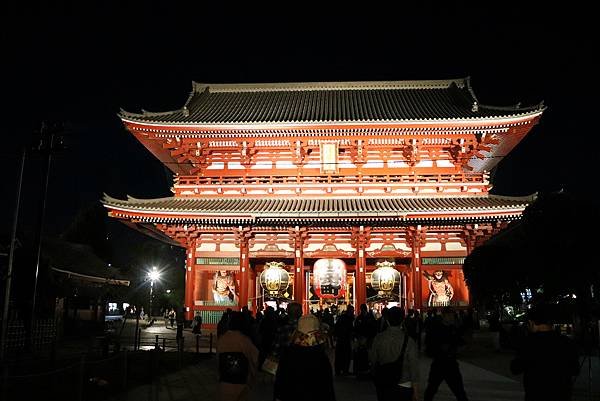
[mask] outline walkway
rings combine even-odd
[[[211,400],[215,399],[216,376],[215,357],[199,364],[160,378],[157,383],[139,387],[119,396],[109,399],[113,401],[138,400],[161,401],[178,401]],[[520,383],[516,380],[507,378],[465,362],[461,362],[461,367],[470,401],[495,401],[522,400],[523,396]],[[337,399],[343,401],[376,401],[375,391],[371,382],[367,380],[358,381],[352,377],[336,377],[335,384]],[[272,397],[272,386],[268,376],[260,374],[259,381],[253,391],[251,401],[270,401]],[[454,400],[454,398],[444,383],[435,398],[439,401]],[[428,360],[422,360],[421,369],[423,380],[421,384],[422,390],[428,373]]]
[[[491,340],[481,332],[470,347],[466,349],[460,362],[466,390],[470,401],[503,401],[523,399],[522,385],[519,377],[510,375],[508,367],[513,353],[494,351]],[[151,401],[193,401],[216,400],[216,358],[212,357],[173,373],[156,379],[154,383],[139,387],[109,399],[111,401],[146,400]],[[372,382],[367,380],[358,381],[353,377],[335,377],[336,396],[339,401],[376,401],[375,392]],[[261,373],[251,396],[252,401],[272,401],[272,381],[271,376]],[[588,401],[587,393],[589,383],[588,360],[586,358],[581,375],[577,379],[574,401]],[[420,367],[421,373],[420,394],[424,390],[429,369],[430,359],[422,355]],[[434,400],[445,401],[455,399],[444,382]],[[172,333],[172,329],[166,329],[163,324],[145,329],[147,337],[168,332]],[[186,351],[194,351],[194,343],[191,330],[185,329]],[[600,371],[598,357],[594,357],[590,366],[593,372],[592,377],[597,378]],[[600,381],[592,379],[594,396],[591,400],[600,400]]]

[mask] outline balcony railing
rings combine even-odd
[[[189,176],[179,176],[175,178],[174,191],[177,196],[214,195],[232,195],[290,193],[303,194],[330,194],[347,195],[354,192],[358,194],[374,194],[379,192],[392,194],[411,193],[417,193],[423,191],[438,193],[447,191],[458,192],[487,192],[488,188],[487,176],[483,174],[473,174],[458,173],[454,174],[404,175],[369,175],[347,176],[322,175],[308,176],[283,176],[279,175],[259,176],[223,176],[211,177]]]
[[[313,176],[283,176],[277,175],[248,177],[244,176],[230,176],[210,177],[188,176],[179,176],[175,178],[175,186],[230,185],[285,185],[293,184],[297,185],[314,184],[391,184],[442,183],[484,183],[484,178],[482,174],[470,174],[458,173],[456,174],[412,175],[376,175],[342,176],[323,175]]]

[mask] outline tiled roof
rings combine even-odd
[[[357,219],[382,218],[386,219],[403,218],[417,218],[421,215],[430,217],[435,216],[446,219],[458,218],[462,215],[490,214],[506,212],[518,214],[532,201],[533,197],[503,197],[491,195],[483,196],[443,197],[370,198],[366,197],[348,198],[223,198],[182,198],[134,199],[120,200],[104,195],[103,202],[108,209],[149,216],[162,216],[152,221],[165,221],[173,219],[204,220],[222,220],[233,219],[241,221],[269,221],[283,219],[317,220],[334,218]]]
[[[453,80],[433,81],[351,82],[255,84],[206,84],[194,83],[194,88],[184,107],[176,111],[153,113],[144,111],[141,115],[124,111],[119,115],[126,120],[152,123],[185,124],[241,124],[264,123],[369,122],[463,119],[481,119],[524,115],[543,110],[542,105],[525,108],[517,107],[495,107],[479,105],[469,83],[469,78]]]
[[[49,259],[51,267],[56,271],[93,281],[114,284],[121,284],[128,281],[127,277],[120,272],[118,268],[112,267],[102,260],[96,255],[91,247],[87,245],[74,243],[54,238],[44,239],[43,248],[44,256]]]

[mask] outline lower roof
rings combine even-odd
[[[469,196],[369,197],[325,198],[292,197],[254,198],[247,197],[231,198],[184,198],[172,197],[152,199],[138,199],[130,197],[124,201],[105,195],[102,202],[111,212],[111,216],[146,222],[162,223],[199,222],[219,225],[244,224],[265,225],[286,222],[300,223],[315,222],[336,223],[345,222],[396,221],[401,220],[413,222],[434,220],[461,221],[474,221],[508,219],[519,217],[527,205],[533,201],[534,196],[518,197],[506,197],[486,194]]]

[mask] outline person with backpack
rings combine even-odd
[[[386,330],[377,334],[374,339],[369,354],[378,401],[418,401],[419,365],[418,353],[416,343],[402,328],[402,323],[404,319],[404,310],[395,306],[388,310],[387,315],[389,326]]]
[[[217,399],[220,401],[245,401],[249,399],[250,391],[255,381],[258,367],[258,350],[249,337],[244,333],[248,332],[247,321],[241,312],[233,311],[229,313],[228,326],[228,330],[219,337],[217,341],[217,360],[218,378]]]

